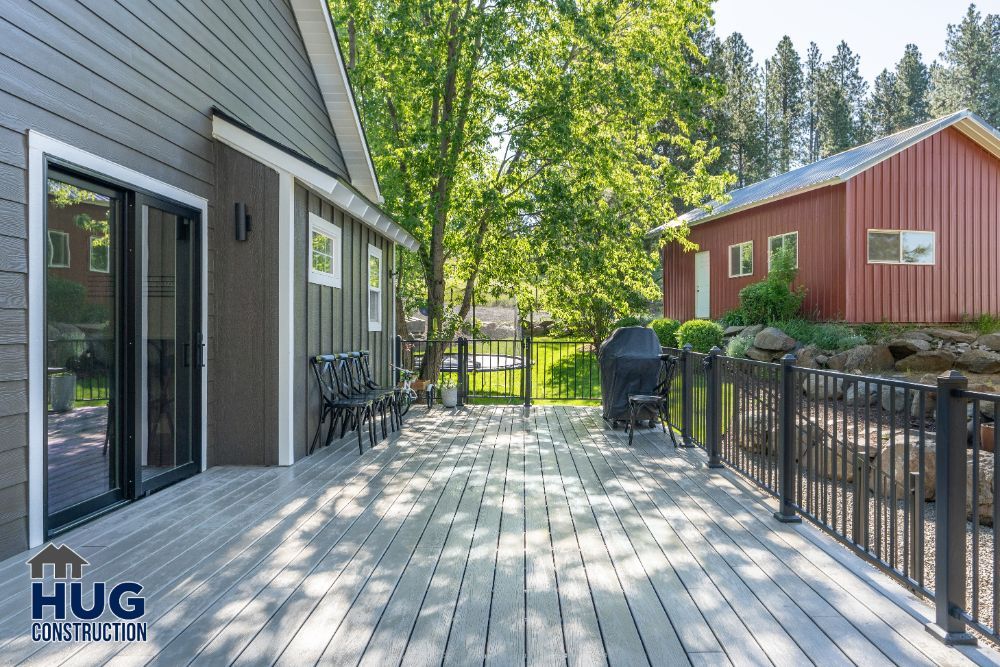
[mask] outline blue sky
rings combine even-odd
[[[770,56],[781,37],[788,33],[803,58],[809,42],[815,41],[826,59],[832,53],[841,39],[846,40],[853,51],[861,56],[861,72],[869,82],[885,67],[891,68],[902,54],[904,46],[911,42],[918,45],[928,65],[944,47],[947,23],[958,23],[969,3],[963,0],[718,0],[715,7],[717,35],[723,38],[736,31],[741,32],[754,50],[758,63]],[[983,14],[1000,12],[1000,0],[982,0],[975,4]]]

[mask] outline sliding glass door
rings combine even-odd
[[[48,172],[46,310],[47,417],[46,472],[47,531],[58,531],[117,504],[141,496],[200,470],[202,368],[205,356],[201,331],[200,220],[197,211],[51,166]]]

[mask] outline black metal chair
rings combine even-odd
[[[359,361],[361,368],[363,384],[372,391],[391,393],[391,399],[390,408],[395,421],[395,429],[401,428],[402,422],[402,412],[400,408],[402,401],[402,388],[397,386],[391,387],[380,386],[375,379],[371,367],[371,356],[370,352],[366,350],[359,351]]]
[[[375,444],[373,427],[374,411],[374,401],[369,398],[361,396],[352,396],[341,378],[348,369],[336,367],[345,363],[338,355],[317,355],[311,359],[311,365],[320,391],[321,403],[321,413],[314,437],[309,449],[310,455],[315,449],[324,423],[330,419],[324,446],[328,446],[332,440],[338,422],[341,428],[340,438],[344,436],[349,425],[357,432],[359,453],[363,453],[361,430],[366,420],[368,424],[370,446]]]
[[[670,426],[670,392],[677,368],[678,358],[668,354],[660,354],[660,375],[658,383],[653,394],[636,394],[628,396],[629,412],[629,420],[627,428],[629,435],[629,445],[632,446],[636,425],[643,413],[654,412],[661,423],[664,433],[669,433],[673,445],[677,448],[677,442],[673,430]]]
[[[340,355],[345,358],[348,379],[352,391],[355,395],[370,398],[373,402],[375,413],[379,416],[383,438],[388,437],[387,418],[391,429],[396,430],[395,390],[394,389],[373,387],[368,385],[364,367],[364,360],[361,352],[351,352]]]

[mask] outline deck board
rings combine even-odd
[[[644,664],[1000,664],[990,647],[953,649],[936,642],[922,627],[933,610],[810,525],[788,526],[772,520],[773,501],[731,471],[709,471],[701,450],[677,450],[660,430],[641,430],[631,448],[623,432],[610,430],[593,408],[484,406],[449,411],[415,408],[404,431],[359,457],[348,438],[288,468],[215,468],[60,537],[91,560],[84,581],[136,579],[145,585],[149,642],[132,644],[34,644],[28,635],[25,554],[0,564],[0,664],[367,664],[627,665]]]

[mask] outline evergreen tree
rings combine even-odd
[[[722,158],[735,178],[735,188],[743,187],[759,180],[767,174],[765,136],[760,90],[760,71],[754,61],[753,52],[740,33],[733,33],[722,44],[722,66],[725,91],[719,106],[720,116],[717,126]]]
[[[915,44],[907,44],[900,62],[896,63],[894,100],[898,105],[894,114],[892,131],[897,131],[929,120],[929,96],[930,76],[928,68],[923,62],[921,53]]]
[[[780,41],[773,57],[766,68],[765,89],[765,115],[768,125],[769,142],[767,148],[773,173],[782,173],[790,170],[801,154],[802,131],[805,125],[804,78],[801,60],[790,38],[786,35]]]
[[[899,112],[898,84],[897,75],[887,69],[883,70],[875,79],[872,94],[868,101],[868,119],[874,136],[878,137],[893,133],[896,129],[896,119]]]
[[[1000,122],[1000,17],[989,15],[983,18],[974,4],[970,4],[960,24],[948,26],[945,49],[941,56],[941,61],[932,68],[931,106],[935,115],[944,115],[966,107],[993,124]]]
[[[868,139],[869,133],[865,107],[867,86],[859,71],[860,57],[853,53],[845,41],[841,41],[829,63],[822,68],[819,87],[819,118],[821,149],[824,156],[840,152],[862,143]]]
[[[819,106],[819,92],[822,68],[822,56],[815,42],[811,42],[808,48],[804,71],[804,92],[803,97],[804,109],[803,148],[801,158],[802,162],[810,163],[820,159]]]

